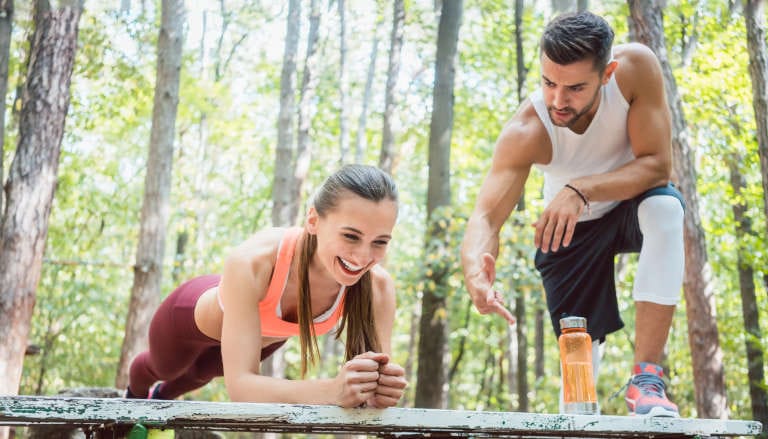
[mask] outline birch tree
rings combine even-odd
[[[276,227],[285,227],[294,225],[296,219],[295,214],[298,210],[294,192],[295,182],[295,168],[294,155],[296,135],[294,129],[296,106],[295,100],[296,92],[297,55],[301,23],[301,0],[290,0],[286,22],[286,35],[281,72],[280,93],[280,105],[278,119],[277,144],[275,157],[272,193],[272,225]],[[261,366],[262,374],[271,376],[282,377],[284,373],[284,349],[280,349],[263,362]]]
[[[763,196],[763,208],[766,230],[768,230],[768,52],[766,48],[766,35],[765,0],[744,0],[745,25],[747,33],[747,45],[749,56],[749,71],[751,79],[753,97],[752,101],[755,115],[756,133],[762,178]],[[768,272],[763,272],[764,287],[768,292]]]
[[[0,395],[17,395],[36,297],[36,290],[40,278],[51,209],[57,180],[60,151],[70,99],[71,76],[73,71],[82,3],[76,0],[59,2],[59,6],[52,6],[48,1],[38,0],[35,4],[34,27],[26,80],[22,90],[22,107],[20,113],[18,142],[5,187],[6,203],[0,226],[0,341]],[[8,428],[0,428],[0,438],[8,437]]]
[[[748,385],[753,419],[762,422],[764,426],[768,424],[768,395],[766,391],[764,352],[760,341],[762,337],[760,325],[758,301],[756,297],[753,265],[748,261],[747,250],[741,245],[737,245],[737,267],[741,300],[747,359],[747,373],[749,381]],[[738,243],[744,243],[749,235],[753,233],[742,192],[746,186],[746,181],[739,169],[739,164],[743,163],[742,154],[738,151],[734,151],[728,161],[731,187],[735,201],[732,205],[732,210],[735,222],[735,235]]]
[[[509,382],[510,390],[515,389],[518,395],[518,411],[528,411],[529,404],[528,397],[528,360],[527,356],[528,348],[528,338],[526,320],[526,303],[529,296],[525,290],[517,290],[515,300],[515,316],[517,323],[514,329],[514,338],[517,340],[514,351],[512,342],[510,346],[510,377]],[[515,0],[515,52],[517,80],[517,96],[518,102],[523,102],[526,96],[525,89],[526,79],[528,70],[525,64],[523,40],[523,22],[524,0]],[[517,211],[524,211],[526,207],[524,190],[516,207]],[[508,337],[513,338],[512,329],[507,325]],[[516,222],[515,226],[520,228],[525,226]],[[511,376],[513,368],[516,376]],[[513,356],[515,350],[517,355],[514,359]],[[518,255],[522,259],[525,255]],[[516,385],[512,384],[514,378]],[[511,367],[514,363],[516,368]],[[537,312],[542,308],[538,307]]]
[[[5,102],[5,97],[7,93],[9,61],[11,36],[14,12],[14,4],[13,0],[0,0],[0,102]],[[4,181],[4,159],[5,117],[5,104],[0,107],[0,186]],[[0,212],[3,212],[3,191],[0,190]]]
[[[340,163],[345,164],[349,151],[349,132],[347,117],[348,96],[347,71],[346,72],[347,44],[345,6],[345,0],[337,0],[337,10],[339,17],[339,100],[339,135]]]
[[[163,0],[161,8],[161,23],[157,46],[157,62],[152,121],[139,236],[139,240],[134,268],[134,278],[126,322],[125,333],[116,378],[116,386],[123,389],[127,384],[129,366],[134,357],[147,348],[147,338],[150,321],[160,299],[167,224],[170,212],[169,205],[176,120],[179,98],[179,88],[184,36],[183,29],[185,13],[183,0]]]
[[[317,106],[315,102],[315,90],[317,86],[319,73],[317,69],[317,50],[321,17],[321,12],[319,0],[310,0],[310,24],[307,39],[307,51],[305,55],[300,94],[298,113],[298,122],[297,151],[292,190],[291,211],[292,224],[296,222],[299,212],[299,207],[302,196],[303,185],[307,177],[312,156],[314,142],[313,142],[310,134],[312,122],[315,115]]]
[[[390,37],[390,47],[388,63],[385,97],[385,105],[383,117],[382,139],[381,150],[379,160],[379,167],[388,173],[392,173],[394,158],[394,137],[392,125],[393,124],[394,110],[396,103],[396,91],[397,79],[399,74],[403,41],[403,30],[405,19],[405,9],[404,0],[394,0],[393,7],[392,27]]]
[[[280,100],[278,120],[277,138],[272,195],[272,226],[285,226],[294,224],[291,215],[291,205],[294,170],[293,166],[295,133],[294,128],[296,73],[296,62],[300,29],[301,0],[290,0],[286,25],[286,35],[281,73],[280,90]]]
[[[379,29],[382,24],[382,20],[377,20],[371,50],[367,72],[361,111],[358,119],[358,123],[354,147],[354,159],[355,163],[362,163],[363,159],[363,155],[366,148],[366,132],[368,109],[371,99],[373,84],[376,68],[376,62],[378,54],[379,36]]]
[[[439,209],[448,207],[451,203],[450,180],[450,154],[454,112],[454,86],[459,32],[462,16],[463,0],[442,2],[438,31],[433,100],[429,139],[427,213],[428,229],[426,239],[425,254],[430,256],[432,243],[444,243],[449,241],[445,228],[439,220]],[[445,356],[447,341],[447,311],[446,304],[448,268],[440,266],[439,260],[431,268],[423,295],[420,323],[419,354],[415,405],[419,407],[442,408],[445,404],[445,393],[443,387],[446,381],[446,365]]]

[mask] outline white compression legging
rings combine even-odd
[[[646,198],[638,205],[638,220],[640,229],[643,235],[643,243],[639,256],[638,265],[633,292],[634,301],[645,301],[663,305],[676,305],[680,299],[680,292],[683,280],[684,268],[683,219],[684,212],[680,201],[675,197],[668,195],[659,195]]]

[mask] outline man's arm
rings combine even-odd
[[[520,198],[535,155],[541,146],[541,134],[546,135],[540,123],[536,118],[533,108],[528,102],[505,128],[497,141],[492,162],[492,166],[480,189],[474,210],[468,221],[463,239],[461,252],[465,283],[475,305],[481,314],[497,313],[513,324],[515,319],[504,306],[502,298],[492,287],[495,276],[495,259],[498,254],[500,229]]]

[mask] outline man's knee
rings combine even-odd
[[[680,201],[676,197],[669,195],[657,195],[646,198],[639,203],[638,210],[638,220],[641,231],[644,236],[660,234],[667,237],[677,235],[682,236],[684,210]]]
[[[643,200],[638,207],[638,219],[643,238],[633,296],[636,301],[645,301],[665,305],[675,305],[679,300],[684,271],[683,217],[684,211],[680,201],[676,197],[668,195],[650,196]]]

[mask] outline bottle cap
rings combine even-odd
[[[561,330],[565,329],[576,328],[582,328],[586,329],[587,325],[586,318],[582,317],[574,316],[565,317],[560,319],[560,326]]]

